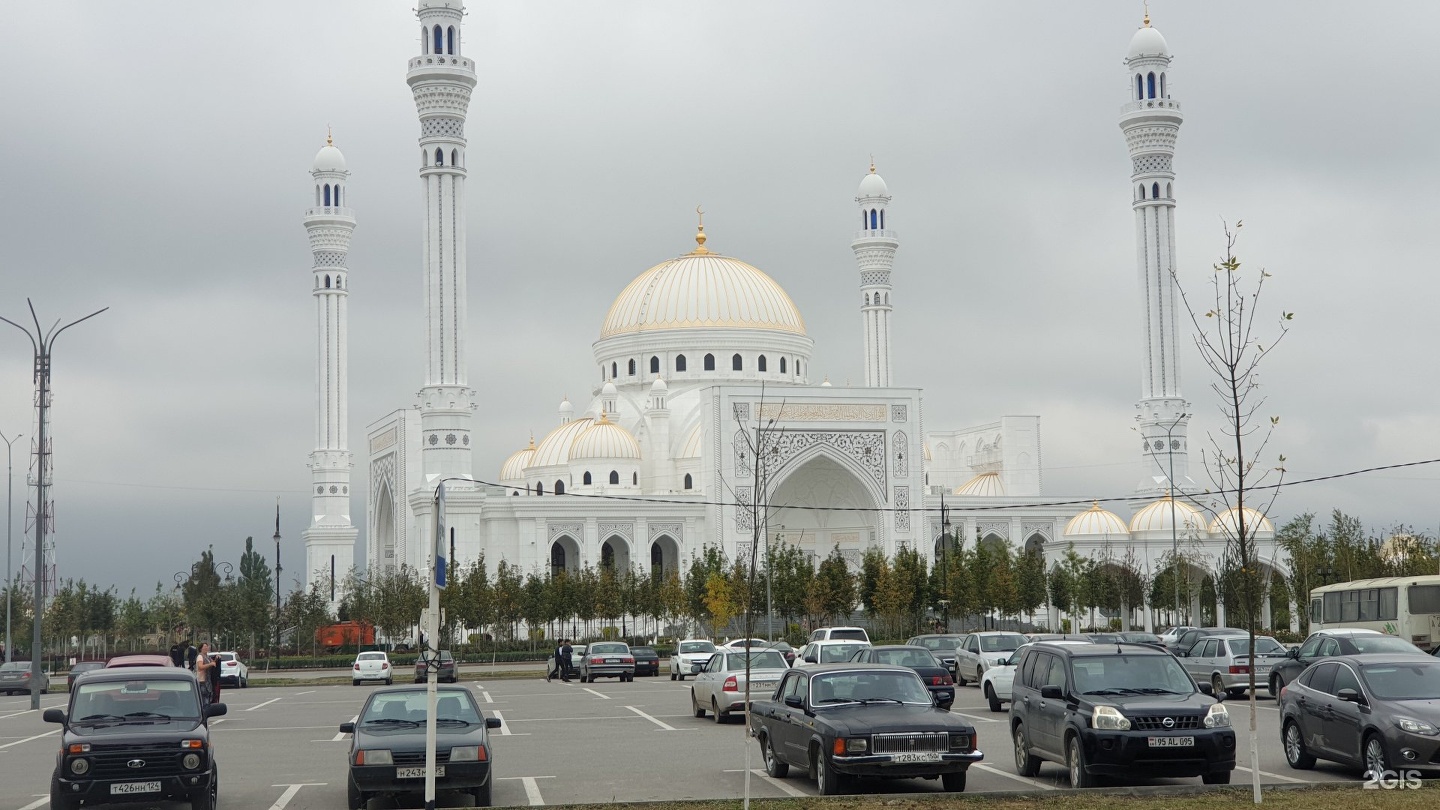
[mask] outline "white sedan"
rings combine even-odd
[[[248,666],[239,660],[237,652],[231,651],[214,653],[212,658],[220,664],[220,673],[219,678],[222,684],[232,683],[239,688],[248,687]]]
[[[992,712],[999,712],[1003,710],[1003,704],[1011,702],[1012,687],[1016,666],[1023,656],[1024,651],[1030,647],[1031,643],[1021,645],[1002,663],[991,666],[982,672],[980,685]],[[1089,645],[1090,641],[1080,640],[1054,640],[1043,643],[1059,645]]]
[[[713,642],[706,639],[687,639],[679,642],[674,653],[670,656],[669,671],[671,680],[678,680],[682,681],[693,672],[693,668],[697,665],[704,665],[717,650]]]
[[[364,680],[381,680],[387,685],[393,684],[393,670],[387,655],[384,651],[366,651],[358,654],[352,666],[352,685],[357,686]]]
[[[749,683],[751,700],[769,697],[774,691],[779,680],[789,668],[781,654],[772,650],[741,652],[722,649],[711,656],[701,671],[695,674],[695,682],[691,689],[692,709],[695,717],[704,718],[708,710],[713,714],[716,723],[721,723],[732,712],[744,712],[746,703],[746,659],[749,658]]]

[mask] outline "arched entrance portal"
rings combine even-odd
[[[630,548],[628,542],[618,535],[613,535],[602,543],[601,549],[600,564],[601,568],[611,568],[618,573],[622,573],[630,569]]]
[[[578,572],[580,559],[579,546],[575,539],[567,535],[562,535],[552,543],[550,551],[550,568],[552,576],[562,573],[573,574]]]
[[[393,495],[387,482],[381,486],[376,503],[375,525],[376,537],[376,564],[383,569],[393,568],[397,564],[395,544],[395,522],[393,504]]]
[[[837,545],[851,567],[857,567],[865,548],[882,540],[879,518],[888,514],[875,511],[879,504],[866,483],[841,462],[821,452],[798,464],[786,468],[770,499],[772,510],[769,524],[771,540],[791,544],[818,558],[825,558]]]
[[[650,549],[650,571],[653,576],[664,576],[670,573],[679,571],[679,547],[677,541],[668,535],[661,535],[652,542]]]

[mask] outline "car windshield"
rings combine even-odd
[[[374,652],[370,653],[360,653],[357,657],[357,661],[384,661],[387,657],[385,653],[381,652]]]
[[[1078,656],[1072,659],[1074,674],[1073,691],[1083,694],[1151,694],[1164,693],[1189,694],[1195,691],[1194,683],[1176,659],[1168,655],[1142,655],[1121,654],[1098,656]]]
[[[656,654],[654,649],[649,647],[635,647],[630,649],[633,655],[640,656],[655,656]]]
[[[680,643],[679,648],[679,653],[713,653],[716,649],[714,644],[709,641],[689,641]]]
[[[784,658],[778,652],[767,650],[765,651],[754,651],[750,653],[735,653],[727,655],[727,671],[744,670],[747,656],[750,660],[751,669],[787,669]]]
[[[1090,634],[1085,637],[1090,641],[1099,644],[1111,644],[1120,642],[1123,639],[1117,634]]]
[[[30,662],[11,661],[11,662],[0,665],[0,672],[11,671],[29,671],[31,667]]]
[[[868,638],[864,630],[857,628],[843,628],[831,630],[828,636],[829,639],[849,639],[865,641]]]
[[[818,663],[835,663],[848,661],[857,650],[861,649],[866,645],[860,644],[833,644],[829,645],[821,645],[818,650]]]
[[[1423,660],[1411,663],[1362,667],[1362,677],[1377,698],[1392,700],[1440,700],[1440,662]]]
[[[980,642],[981,652],[1012,652],[1027,640],[1020,634],[1007,633],[990,636],[980,636]]]
[[[1145,633],[1121,633],[1120,636],[1126,642],[1131,643],[1160,644],[1160,638],[1156,635]]]
[[[932,700],[927,689],[916,674],[909,672],[881,671],[859,671],[825,674],[813,678],[811,684],[811,703],[815,706],[834,704],[876,702],[893,702],[923,704],[931,704]]]
[[[1255,651],[1260,656],[1282,654],[1286,651],[1283,646],[1273,638],[1269,637],[1257,636],[1255,640]],[[1249,638],[1232,638],[1225,641],[1232,655],[1244,656],[1249,655]]]
[[[1354,636],[1350,640],[1359,653],[1421,653],[1418,647],[1403,639],[1391,636],[1380,635],[1382,636]]]
[[[1028,643],[1023,645],[1022,645],[1005,661],[1004,666],[1017,666],[1024,653],[1031,645]]]
[[[589,646],[588,652],[592,654],[625,654],[630,651],[627,644],[616,642],[608,643],[596,643]]]
[[[194,682],[189,679],[173,679],[136,679],[120,681],[110,680],[86,683],[80,682],[72,699],[70,716],[73,723],[126,722],[153,722],[159,719],[198,718],[200,714]]]
[[[766,639],[752,638],[750,639],[739,639],[728,643],[727,646],[736,647],[761,647],[768,646],[769,642]]]
[[[935,667],[939,665],[928,651],[917,649],[906,649],[886,650],[882,649],[875,652],[874,657],[875,663],[909,667]]]
[[[954,650],[958,648],[961,642],[960,637],[954,637],[945,636],[941,637],[936,637],[920,639],[919,644],[931,650]]]
[[[426,720],[427,693],[423,688],[393,692],[377,693],[365,708],[360,723],[371,728],[380,728],[386,726],[421,726]],[[439,691],[436,703],[436,724],[455,725],[473,725],[482,722],[477,709],[467,691],[448,689]]]

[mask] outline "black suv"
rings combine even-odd
[[[218,798],[218,775],[207,723],[209,718],[226,714],[225,704],[203,706],[194,674],[187,670],[165,667],[100,669],[79,675],[69,697],[68,710],[47,709],[42,719],[64,726],[52,781],[49,805],[52,810],[70,810],[85,805],[173,800],[189,801],[193,810],[215,810]]]
[[[1172,654],[1143,644],[1054,645],[1041,642],[1030,646],[1017,666],[1013,681],[1010,726],[1016,770],[1021,776],[1034,777],[1044,759],[1067,766],[1072,788],[1092,786],[1095,776],[1172,777],[1202,777],[1205,784],[1228,784],[1236,764],[1236,739],[1226,707],[1209,695],[1209,684],[1197,686]]]

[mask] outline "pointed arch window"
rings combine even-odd
[[[446,45],[447,43],[446,53],[449,55],[455,55],[455,45],[456,35],[455,28],[452,26],[447,29]]]
[[[618,377],[618,364],[612,361],[611,370],[611,379]]]
[[[705,371],[715,371],[715,359],[713,354],[706,354],[703,363],[703,367]]]
[[[678,372],[685,372],[687,369],[687,362],[686,358],[683,354],[677,356],[675,360],[675,370]]]
[[[781,374],[785,374],[787,367],[787,362],[786,358],[782,357],[780,359],[779,369]]]
[[[660,374],[660,362],[658,356],[652,356],[650,359],[650,373],[655,374]]]
[[[876,230],[878,221],[877,215],[877,211],[875,209],[871,209],[870,214],[870,221],[869,225],[871,230]]]
[[[340,184],[336,184],[334,188],[334,202],[337,207],[343,205],[341,197],[342,186]]]
[[[767,360],[764,355],[760,355],[757,360],[757,370],[760,372],[767,372]]]
[[[618,471],[612,470],[609,475],[609,483],[612,485],[619,485],[619,476]]]
[[[563,480],[556,480],[554,487],[554,493],[557,495],[563,495],[565,492],[565,488]]]
[[[325,207],[331,207],[331,186],[328,184],[324,184],[324,193],[323,198]]]
[[[802,375],[802,366],[801,361],[797,359],[796,362],[796,375],[798,376]]]
[[[535,495],[539,496],[544,494],[543,485],[540,481],[535,484]]]
[[[1135,77],[1136,96],[1136,100],[1143,100],[1144,96],[1143,91],[1143,77],[1138,72]]]
[[[458,149],[452,149],[451,156],[451,166],[459,166],[458,153]]]
[[[592,484],[592,476],[591,472],[587,471],[583,474],[583,484],[588,486]]]
[[[1172,184],[1167,182],[1166,189],[1166,198],[1168,199],[1173,198]]]
[[[885,210],[881,208],[880,213],[880,228],[883,230],[885,227]]]
[[[738,352],[732,356],[732,371],[743,371],[743,358]]]
[[[1146,199],[1146,192],[1145,188],[1142,183],[1142,185],[1140,185],[1138,190],[1139,192],[1139,199],[1143,200]]]
[[[1160,88],[1159,97],[1163,99],[1168,97],[1166,90],[1166,74],[1162,72],[1160,75]]]
[[[439,55],[443,54],[443,34],[441,26],[437,24],[433,28],[433,51],[435,55]]]
[[[331,288],[331,278],[327,273],[324,277],[324,287],[327,289]]]
[[[435,154],[435,166],[443,166],[443,150],[437,147]]]
[[[430,55],[429,38],[429,32],[423,24],[421,29],[422,55]]]
[[[868,219],[868,215],[866,211],[862,209],[861,214],[861,226],[862,230],[867,228]]]
[[[684,477],[683,484],[684,489],[689,490],[693,488],[693,479],[691,474],[687,473]]]
[[[1160,199],[1160,194],[1158,182],[1154,182],[1152,186],[1152,198],[1156,199]]]
[[[315,205],[319,207],[322,203],[322,197],[321,186],[318,184],[316,184],[315,189]]]
[[[628,362],[628,372],[629,376],[635,376],[637,369],[637,365],[635,359],[631,358]]]
[[[632,472],[632,486],[638,486],[638,472]]]
[[[1147,75],[1147,97],[1153,100],[1156,96],[1156,77],[1155,73],[1151,72]]]

